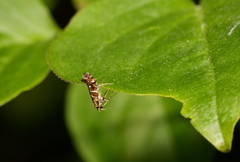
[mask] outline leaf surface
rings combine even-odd
[[[2,105],[15,97],[23,91],[31,89],[33,87],[43,80],[49,71],[47,63],[45,57],[47,47],[50,41],[54,36],[58,30],[56,26],[53,22],[46,8],[37,0],[34,1],[30,0],[19,1],[11,0],[7,1],[1,0],[0,3],[0,19],[1,23],[0,28],[0,74],[1,78],[0,83],[0,105]]]
[[[153,95],[170,96],[183,103],[183,108],[181,112],[185,117],[190,118],[192,123],[197,130],[218,149],[222,151],[230,151],[233,129],[239,117],[240,78],[239,67],[239,46],[237,45],[239,41],[239,19],[237,7],[240,2],[232,0],[228,1],[203,1],[200,6],[196,6],[189,0],[134,0],[130,1],[126,0],[119,1],[115,0],[104,0],[94,4],[78,13],[71,22],[64,32],[52,45],[49,51],[48,59],[52,69],[58,76],[67,81],[75,83],[80,83],[83,72],[88,72],[98,79],[100,83],[113,83],[113,85],[106,85],[105,87],[121,92],[140,95]]]

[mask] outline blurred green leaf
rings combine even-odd
[[[57,0],[40,0],[44,3],[45,3],[46,6],[48,6],[48,8],[52,10],[53,9],[54,9],[59,1]]]
[[[157,161],[172,162],[183,161],[210,162],[212,158],[214,150],[206,140],[202,137],[188,124],[188,120],[181,118],[179,111],[182,105],[170,98],[164,98],[157,96],[136,96],[119,93],[113,98],[111,100],[105,108],[112,108],[99,113],[92,105],[90,97],[88,96],[87,87],[71,85],[67,96],[66,115],[67,123],[76,148],[81,156],[84,157],[85,161],[103,162],[110,161],[128,162],[139,161]]]
[[[81,9],[92,3],[96,1],[100,1],[98,0],[72,0],[72,2],[74,5],[76,9]]]
[[[190,118],[192,123],[196,129],[220,151],[230,151],[234,126],[239,117],[240,80],[239,29],[239,11],[240,1],[230,0],[225,0],[217,1],[211,0],[205,1],[199,6],[194,5],[191,0],[171,0],[167,1],[161,0],[103,0],[92,5],[88,8],[84,9],[75,16],[62,35],[53,43],[49,51],[48,60],[53,71],[61,78],[67,81],[75,83],[80,83],[83,72],[89,72],[95,77],[99,79],[99,82],[113,83],[114,84],[105,86],[116,91],[133,94],[170,96],[183,103],[183,108],[181,112],[185,117]]]
[[[36,85],[44,79],[49,71],[49,69],[45,59],[46,49],[54,36],[58,30],[56,26],[53,22],[47,9],[37,0],[20,0],[22,1],[10,0],[6,1],[4,0],[0,0],[0,23],[1,21],[0,30],[0,74],[1,78],[0,83],[0,105],[2,105],[15,97],[23,91],[30,89]]]

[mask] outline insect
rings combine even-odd
[[[94,107],[97,108],[98,111],[105,110],[107,110],[102,108],[107,104],[107,103],[110,99],[110,97],[108,101],[106,98],[108,91],[108,90],[105,92],[103,96],[101,96],[101,92],[99,90],[100,87],[104,85],[111,85],[114,83],[109,83],[99,84],[98,86],[97,81],[97,79],[94,79],[90,73],[84,73],[81,80],[82,82],[86,83],[87,87],[88,87],[89,93],[91,97]]]

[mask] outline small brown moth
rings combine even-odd
[[[82,77],[82,82],[86,83],[87,87],[88,87],[89,93],[91,97],[94,107],[97,108],[98,111],[105,110],[107,110],[102,108],[108,103],[106,102],[110,101],[106,99],[106,96],[108,92],[108,90],[105,92],[103,96],[101,96],[101,92],[99,90],[100,87],[104,85],[109,85],[113,84],[113,83],[97,84],[97,79],[93,78],[91,74],[89,73],[84,73]]]

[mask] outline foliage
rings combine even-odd
[[[184,116],[191,119],[191,122],[197,130],[217,148],[222,151],[230,151],[233,129],[239,117],[239,72],[239,48],[238,43],[239,35],[239,31],[237,27],[239,25],[238,8],[239,1],[202,1],[201,6],[195,6],[191,1],[183,0],[160,1],[158,0],[134,0],[130,1],[126,0],[118,1],[110,0],[105,0],[79,12],[74,18],[61,36],[54,41],[49,51],[48,59],[52,69],[58,76],[67,81],[80,84],[81,76],[84,72],[90,72],[102,82],[113,83],[113,86],[108,85],[107,87],[119,92],[141,95],[151,95],[170,96],[183,103],[183,108],[181,112]]]
[[[20,93],[24,91],[32,88],[41,82],[45,78],[49,71],[48,66],[46,62],[46,50],[50,42],[56,34],[58,30],[56,26],[53,22],[48,12],[44,6],[38,1],[27,0],[21,1],[10,0],[8,1],[0,0],[0,18],[1,22],[0,31],[0,74],[1,78],[0,83],[0,105],[2,105],[9,101],[15,97]],[[17,6],[14,8],[11,6]]]
[[[77,13],[61,34],[50,45],[50,41],[56,36],[59,31],[49,14],[47,9],[37,0],[8,1],[0,0],[0,18],[1,22],[0,31],[0,70],[1,82],[0,106],[16,97],[19,93],[32,88],[41,82],[49,72],[47,63],[55,74],[62,79],[68,82],[80,84],[83,73],[89,72],[101,83],[114,83],[103,87],[119,92],[110,102],[112,109],[99,113],[93,109],[85,86],[70,86],[66,101],[66,115],[67,123],[75,145],[79,153],[89,161],[110,161],[122,155],[119,161],[136,161],[150,159],[172,161],[186,161],[182,153],[191,152],[194,160],[206,161],[211,159],[211,151],[202,159],[194,159],[199,152],[206,150],[207,145],[191,128],[179,121],[183,120],[175,115],[182,105],[181,113],[185,118],[190,118],[193,126],[213,145],[220,151],[225,152],[230,151],[234,127],[239,117],[240,80],[239,53],[240,24],[239,9],[240,1],[230,0],[202,0],[199,6],[188,0],[103,0],[96,2]],[[179,141],[183,137],[189,145],[196,145],[197,149],[191,150]],[[170,97],[182,103],[177,102],[171,99],[158,97],[160,96]],[[191,137],[186,139],[189,132]],[[45,56],[47,50],[47,61]],[[128,94],[141,96],[132,96]]]

